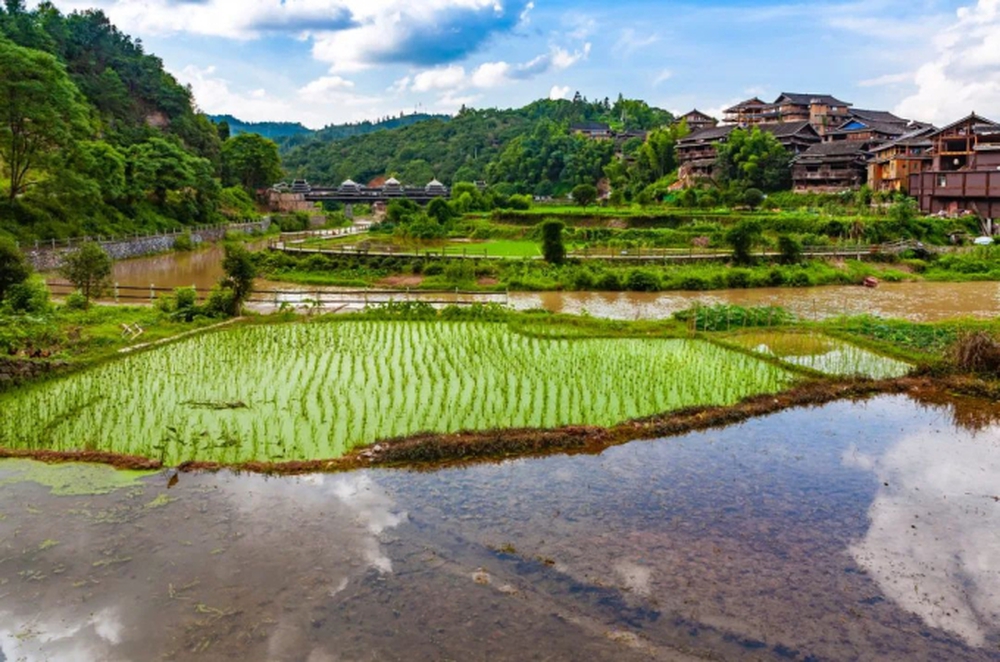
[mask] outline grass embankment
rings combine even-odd
[[[890,282],[921,279],[893,265],[849,260],[837,263],[816,260],[794,265],[763,264],[747,267],[732,267],[720,262],[685,264],[668,263],[622,264],[599,261],[570,261],[561,265],[552,265],[540,260],[457,260],[355,255],[300,255],[266,251],[256,254],[256,263],[268,279],[305,285],[356,287],[385,286],[400,280],[415,288],[496,291],[693,291],[769,287],[806,287],[824,285],[860,285],[869,275]]]

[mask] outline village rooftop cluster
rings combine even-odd
[[[1000,218],[1000,124],[974,113],[941,128],[916,120],[899,117],[888,111],[861,109],[828,94],[783,93],[772,104],[755,97],[725,110],[721,121],[695,109],[677,118],[686,122],[691,133],[678,141],[676,149],[679,165],[679,186],[688,187],[714,179],[718,144],[726,142],[734,130],[758,128],[773,135],[792,156],[792,183],[794,191],[832,193],[855,190],[866,184],[874,191],[901,192],[916,197],[924,214],[956,214],[966,210],[988,218]],[[599,139],[615,137],[608,126],[591,123],[572,127],[576,133]]]

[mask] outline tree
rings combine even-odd
[[[222,162],[223,180],[226,185],[240,185],[249,192],[268,187],[282,178],[283,174],[277,145],[272,141],[254,133],[244,133],[227,140],[222,147]]]
[[[597,188],[590,184],[580,184],[573,188],[571,194],[575,202],[581,206],[586,207],[593,203],[597,200],[598,194]]]
[[[762,225],[757,219],[743,219],[726,232],[725,240],[733,249],[733,262],[743,265],[752,263],[752,248],[759,241],[762,234]]]
[[[718,145],[717,150],[716,169],[722,184],[736,185],[740,188],[757,188],[764,192],[771,192],[788,189],[791,185],[791,156],[771,133],[761,131],[757,126],[750,130],[737,129],[732,132],[727,141]]]
[[[31,274],[31,267],[13,240],[0,236],[0,301],[3,301],[10,288],[25,282]]]
[[[63,265],[59,272],[82,293],[88,307],[92,298],[99,297],[107,288],[110,284],[113,262],[111,258],[97,242],[85,242],[76,250],[65,255]]]
[[[253,291],[254,281],[258,273],[249,251],[240,244],[230,244],[225,246],[225,253],[222,265],[225,275],[219,284],[232,292],[232,298],[230,314],[235,316],[239,314],[243,305]]]
[[[541,227],[542,243],[542,251],[545,260],[552,264],[560,264],[565,261],[566,255],[566,250],[563,241],[562,235],[565,225],[560,221],[550,220],[543,223]]]
[[[426,214],[430,217],[436,219],[438,223],[444,226],[448,225],[454,217],[454,213],[447,201],[443,198],[434,198],[428,205]]]
[[[78,91],[67,75],[63,66],[51,54],[18,46],[0,37],[0,165],[4,168],[9,189],[7,193],[11,202],[30,187],[32,171],[44,166],[61,149],[71,144],[75,136],[86,131],[86,108]]]
[[[231,128],[227,120],[221,120],[216,126],[216,127],[220,141],[224,143],[230,139],[231,135]]]
[[[781,257],[781,263],[788,265],[797,264],[802,261],[803,250],[800,242],[796,238],[783,234],[778,236],[778,246]]]
[[[754,188],[749,188],[743,192],[743,201],[750,209],[752,211],[756,210],[764,201],[766,196],[760,189]]]

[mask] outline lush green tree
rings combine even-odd
[[[195,158],[189,154],[177,143],[163,138],[155,137],[130,147],[126,155],[126,170],[128,189],[132,199],[141,198],[151,193],[160,205],[166,202],[168,192],[195,186],[197,182]]]
[[[113,261],[104,249],[97,242],[85,242],[80,247],[64,256],[63,265],[60,269],[60,273],[72,284],[78,289],[83,296],[87,307],[93,298],[101,296],[110,285],[112,273]]]
[[[743,193],[742,199],[743,203],[749,207],[752,211],[755,210],[762,205],[765,200],[765,194],[760,189],[754,188],[748,188]]]
[[[756,188],[767,193],[787,189],[791,187],[791,156],[774,135],[755,127],[751,130],[737,129],[730,133],[727,141],[719,144],[717,150],[716,170],[719,174],[720,183],[736,186],[740,188]]]
[[[283,174],[277,145],[273,141],[253,133],[245,133],[229,139],[222,145],[222,163],[223,179],[226,186],[241,185],[248,191],[255,191],[269,186],[282,179]]]
[[[427,215],[432,218],[436,219],[440,225],[445,226],[449,224],[456,215],[448,203],[444,198],[435,198],[428,204],[427,211]]]
[[[229,122],[225,120],[221,120],[216,125],[219,138],[223,143],[230,139],[231,135],[231,128]]]
[[[802,244],[796,238],[789,235],[781,234],[778,238],[778,248],[781,255],[781,263],[788,265],[797,264],[802,261],[803,251]]]
[[[760,241],[762,234],[762,226],[759,220],[751,218],[741,220],[726,232],[725,240],[733,249],[733,261],[737,264],[745,265],[753,262],[752,253],[753,247]]]
[[[18,46],[0,37],[0,166],[5,172],[10,202],[25,192],[31,184],[34,171],[43,167],[64,148],[70,145],[75,137],[87,131],[85,106],[77,90],[56,58],[47,53]]]
[[[646,140],[638,150],[636,163],[640,177],[648,183],[659,180],[678,169],[678,165],[675,149],[677,141],[689,134],[686,122],[681,122],[671,126],[657,129],[649,133]]]
[[[565,225],[560,221],[554,220],[550,220],[543,223],[541,227],[542,243],[542,251],[545,260],[552,264],[560,264],[565,261],[567,252],[563,240],[563,232]]]
[[[229,313],[234,316],[239,315],[244,304],[253,291],[254,281],[257,276],[257,270],[249,251],[240,244],[227,244],[222,264],[225,275],[219,284],[231,293]]]
[[[576,203],[581,206],[586,207],[592,204],[597,200],[598,194],[597,188],[591,184],[580,184],[573,188],[571,195]]]
[[[14,286],[25,282],[30,276],[32,271],[28,262],[13,240],[0,236],[0,301],[3,301],[8,291]]]

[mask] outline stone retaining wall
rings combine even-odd
[[[114,260],[126,259],[168,251],[172,249],[178,237],[185,233],[178,233],[103,241],[98,242]],[[190,231],[191,240],[196,245],[203,242],[217,241],[223,238],[227,232],[264,232],[270,227],[271,221],[268,216],[260,221],[229,225]],[[26,248],[24,253],[36,271],[49,271],[57,269],[62,265],[64,255],[75,249],[65,247],[51,248],[41,246]]]
[[[0,392],[10,387],[48,375],[65,369],[70,365],[63,361],[53,361],[0,358]]]

